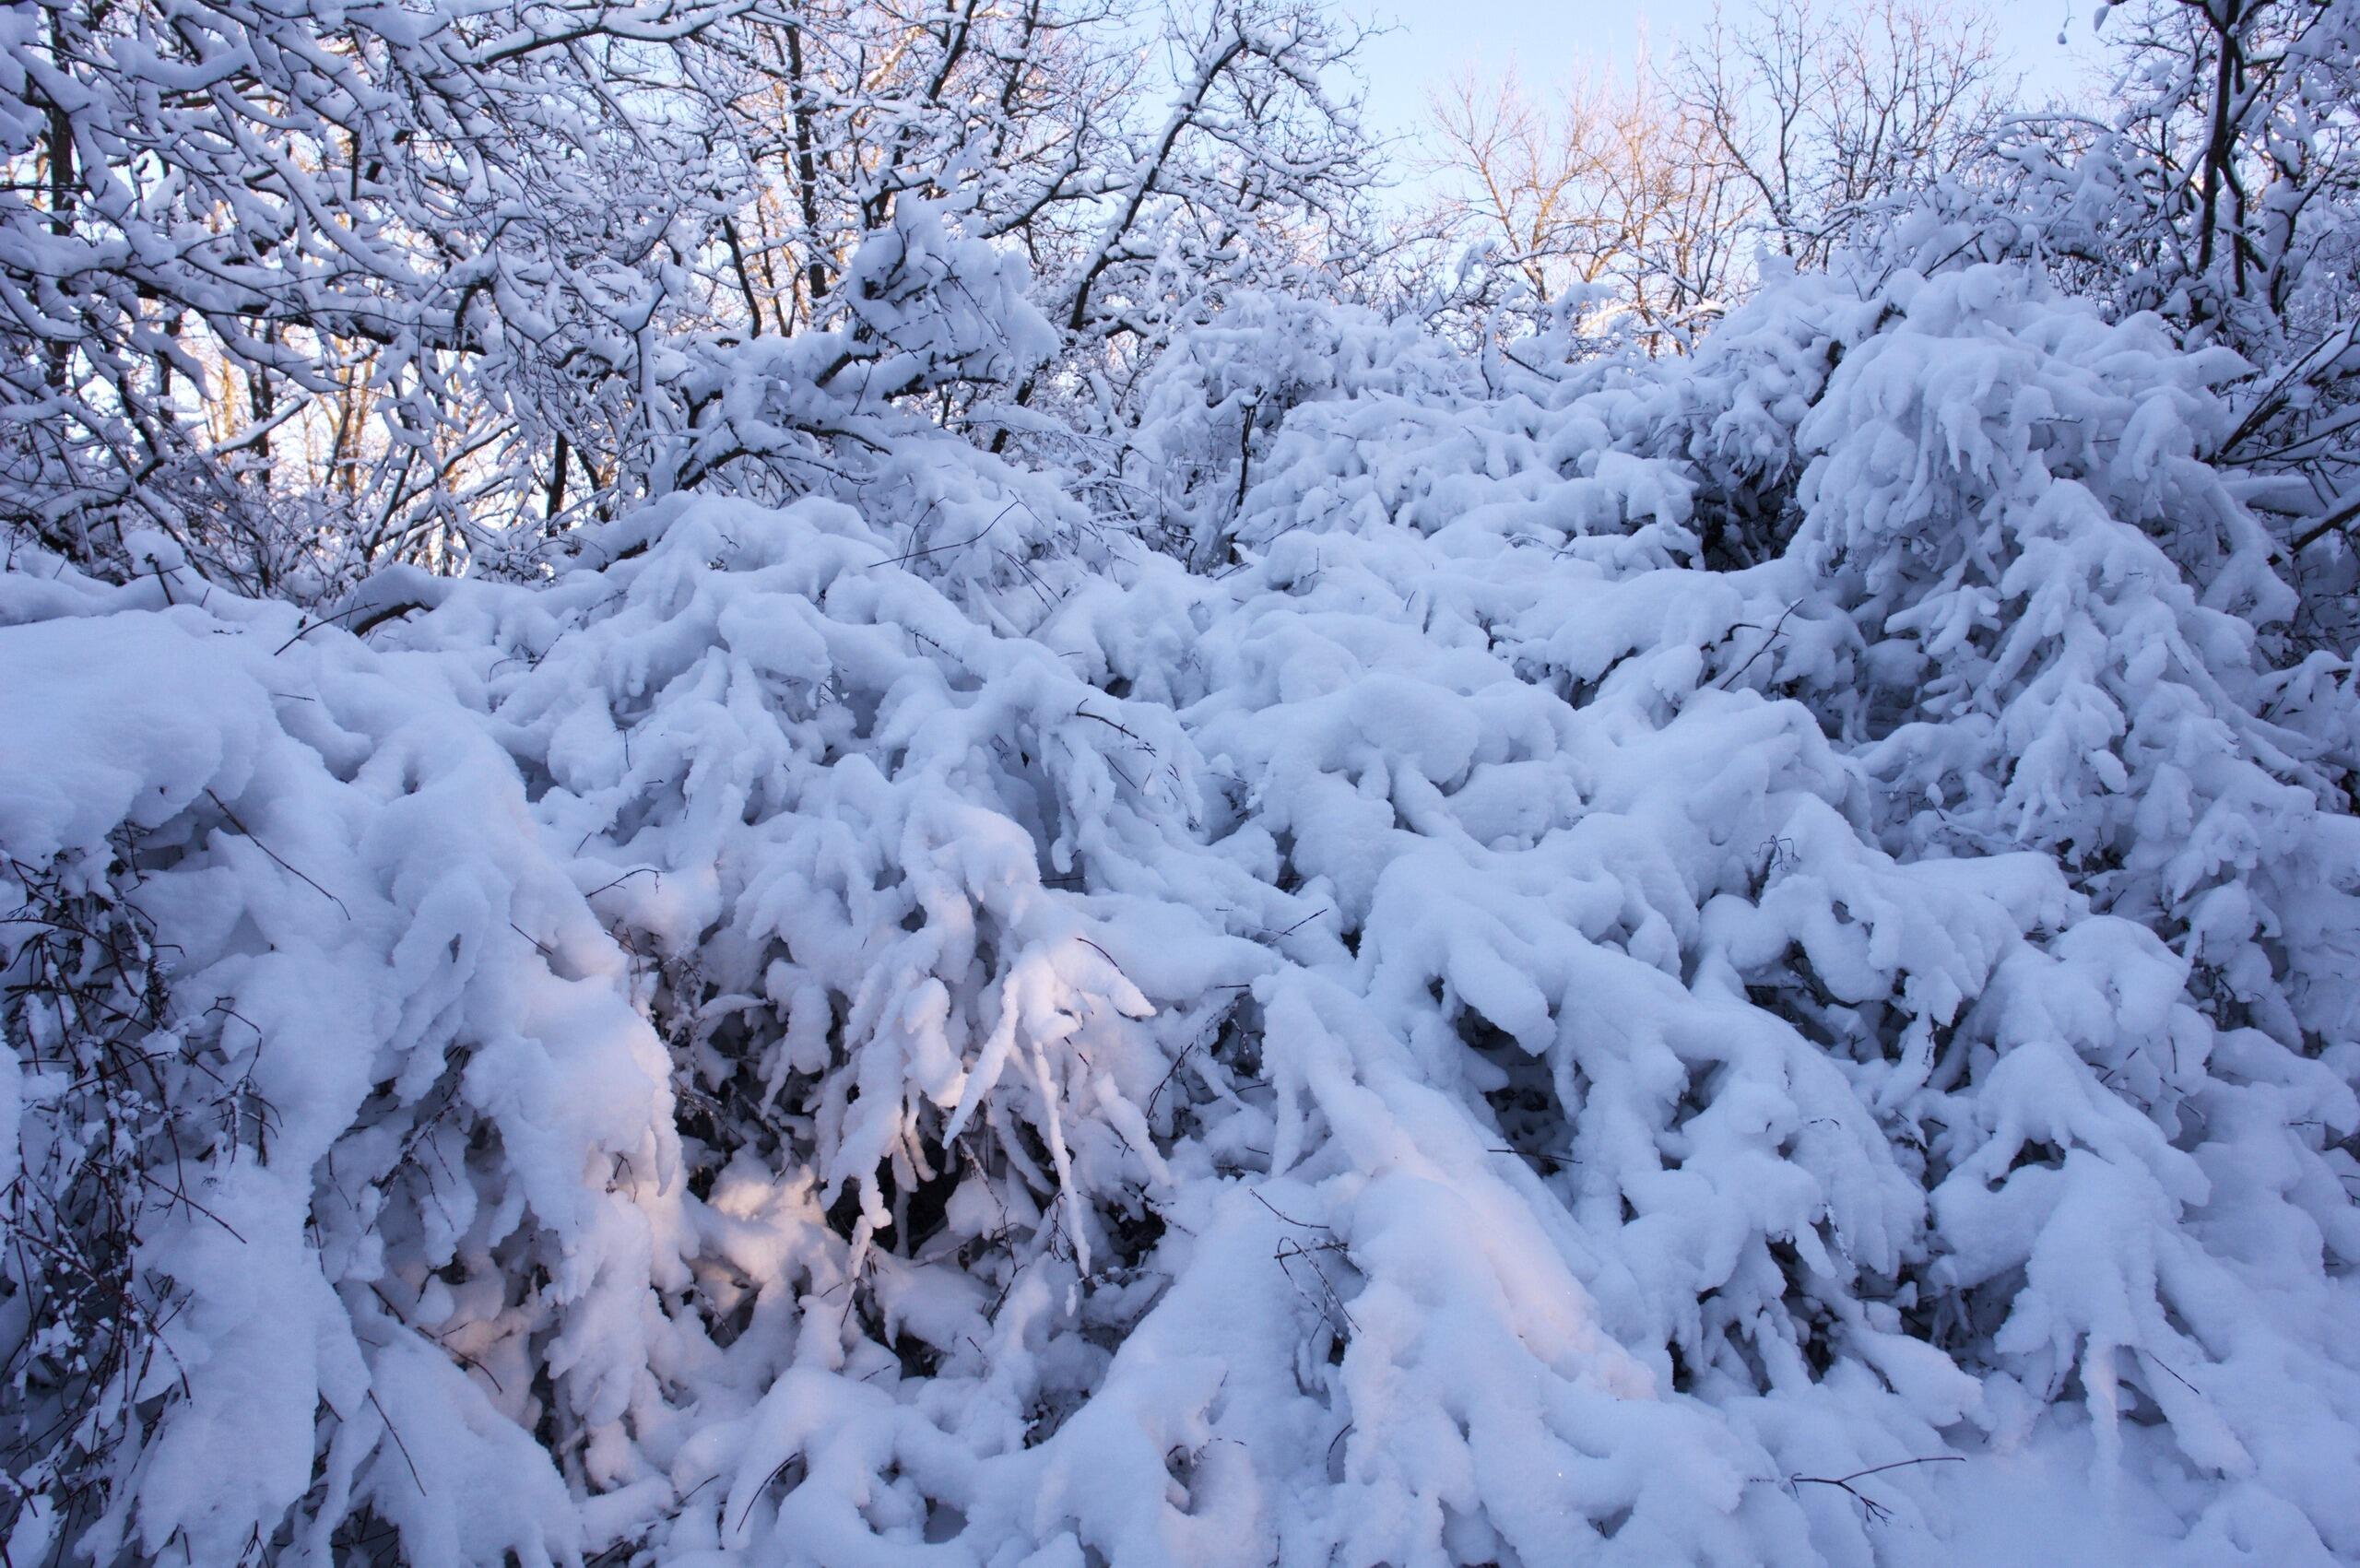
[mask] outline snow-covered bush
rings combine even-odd
[[[2203,431],[2198,454],[2229,476],[2278,550],[2277,570],[2300,598],[2281,635],[2299,646],[2350,651],[2360,630],[2353,609],[2360,570],[2354,528],[2360,520],[2360,321],[2353,307],[2360,277],[2360,5],[2352,0],[2113,0],[2094,11],[2116,81],[2109,100],[2036,114],[2003,127],[1974,162],[1899,217],[1883,250],[1923,270],[2001,258],[2032,262],[2117,318],[2154,312],[2184,348],[2228,349],[2245,362],[2223,367],[2226,414]]]
[[[2324,653],[2280,668],[2265,629],[2291,602],[2236,488],[2202,459],[2225,361],[2181,353],[2152,318],[2109,322],[2014,268],[1977,267],[1856,290],[1786,280],[1677,362],[1514,344],[1465,357],[1366,315],[1257,299],[1176,343],[1140,392],[1129,454],[1077,484],[852,400],[874,452],[788,505],[680,493],[572,536],[542,586],[387,573],[320,619],[205,586],[166,540],[134,538],[148,570],[111,585],[29,550],[0,579],[0,958],[7,981],[0,1309],[10,1562],[1408,1563],[2335,1562],[2360,1548],[2360,1353],[2353,1346],[2360,879],[2352,671]],[[719,387],[704,431],[763,428],[756,374]],[[1096,505],[1119,478],[1167,531],[1143,548]],[[980,310],[954,359],[1024,344],[1021,320]],[[949,231],[914,229],[908,255],[957,255]]]

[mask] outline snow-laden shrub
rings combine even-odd
[[[872,506],[675,499],[594,532],[549,585],[384,583],[346,607],[368,639],[154,572],[109,588],[28,557],[0,581],[0,800],[15,1149],[6,1261],[12,1556],[209,1562],[1434,1564],[2340,1561],[2360,1546],[2360,1354],[2353,1347],[2355,877],[2350,673],[2327,659],[2277,671],[2252,629],[2283,603],[2235,498],[2192,454],[2217,368],[1987,269],[1853,296],[1797,281],[1736,315],[1692,362],[1460,362],[1363,318],[1260,308],[1174,351],[1137,438],[1214,572],[1091,533],[1055,485],[937,436],[879,454]],[[93,1363],[39,1338],[83,1278],[17,1243],[94,1213],[136,1305]],[[111,1211],[42,1181],[124,1126]],[[133,1052],[147,1079],[83,1070]]]
[[[166,581],[116,593],[11,577],[5,727],[9,737],[0,829],[9,853],[9,983],[35,958],[78,947],[85,997],[108,929],[80,916],[93,906],[136,912],[159,998],[138,1014],[27,996],[11,1010],[19,1149],[46,1155],[80,1135],[101,1102],[144,1094],[172,1113],[156,1133],[112,1156],[139,1190],[115,1229],[127,1246],[116,1333],[139,1343],[104,1379],[68,1366],[77,1347],[12,1342],[11,1393],[29,1430],[76,1421],[108,1438],[102,1475],[60,1475],[104,1497],[95,1522],[37,1495],[18,1520],[11,1558],[43,1562],[53,1525],[71,1521],[87,1553],[230,1562],[272,1551],[324,1561],[396,1527],[413,1561],[565,1560],[582,1533],[558,1466],[567,1448],[648,1375],[657,1238],[676,1224],[667,1061],[621,987],[622,960],[530,822],[515,769],[480,725],[459,723],[448,690],[392,675],[349,641],[296,638],[293,611],[214,597],[213,609],[163,605]],[[10,1246],[12,1306],[38,1333],[59,1287],[82,1281],[71,1260]],[[91,1029],[112,1034],[113,1066],[90,1064]]]

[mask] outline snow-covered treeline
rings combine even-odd
[[[1179,18],[1155,81],[1126,73],[1114,16],[1046,5],[801,7],[119,0],[15,12],[0,90],[4,571],[0,591],[0,1549],[30,1563],[1230,1565],[2335,1563],[2360,1559],[2360,699],[2349,641],[2350,261],[2353,4],[2150,6],[2112,131],[2011,126],[1967,177],[1888,195],[1825,271],[1776,266],[1683,356],[1616,336],[1592,294],[1500,309],[1495,278],[1398,276],[1365,213],[1335,28],[1311,9],[1251,4]],[[2156,173],[2177,115],[2243,195],[2208,212]]]

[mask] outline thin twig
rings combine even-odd
[[[1801,600],[1788,606],[1770,630],[1761,644],[1746,661],[1715,684],[1717,690],[1730,690],[1731,683],[1771,648],[1781,634],[1785,623],[1800,606]]]
[[[1788,1479],[1789,1485],[1808,1483],[1829,1485],[1845,1492],[1859,1503],[1870,1519],[1880,1522],[1891,1515],[1891,1509],[1857,1490],[1850,1482],[1891,1470],[1930,1463],[1965,1462],[1965,1457],[1956,1454],[1911,1457],[1865,1468],[1838,1478],[1790,1475]]]
[[[619,885],[640,874],[655,874],[660,888],[660,871],[652,867],[640,867],[629,871],[608,882],[582,895],[586,899],[592,898]]]
[[[387,1432],[402,1455],[421,1497],[428,1495],[414,1462],[400,1434],[372,1388],[367,1391],[367,1397],[385,1424]]]
[[[1280,1211],[1257,1191],[1248,1188],[1249,1196],[1283,1222],[1299,1228],[1322,1231],[1333,1234],[1332,1227],[1319,1223],[1300,1221]]]
[[[276,863],[335,903],[348,921],[352,919],[351,914],[341,899],[277,854],[223,802],[208,785],[205,792],[230,822]]]
[[[1011,501],[976,534],[968,538],[925,549],[914,550],[900,556],[880,560],[871,564],[877,566],[898,564],[934,554],[962,548],[980,540],[1019,503]]]

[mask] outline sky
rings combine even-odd
[[[1703,26],[1715,7],[1712,0],[1347,0],[1346,11],[1391,27],[1366,42],[1360,61],[1369,87],[1366,121],[1372,132],[1401,135],[1422,120],[1429,88],[1469,66],[1493,76],[1514,65],[1528,87],[1544,86],[1553,72],[1573,65],[1608,60],[1627,70],[1643,45],[1659,60]],[[2028,98],[2071,88],[2081,66],[2097,53],[2090,22],[2097,0],[1986,0],[2001,42],[2026,78]],[[1725,10],[1733,22],[1750,8],[1749,0],[1729,0]]]

